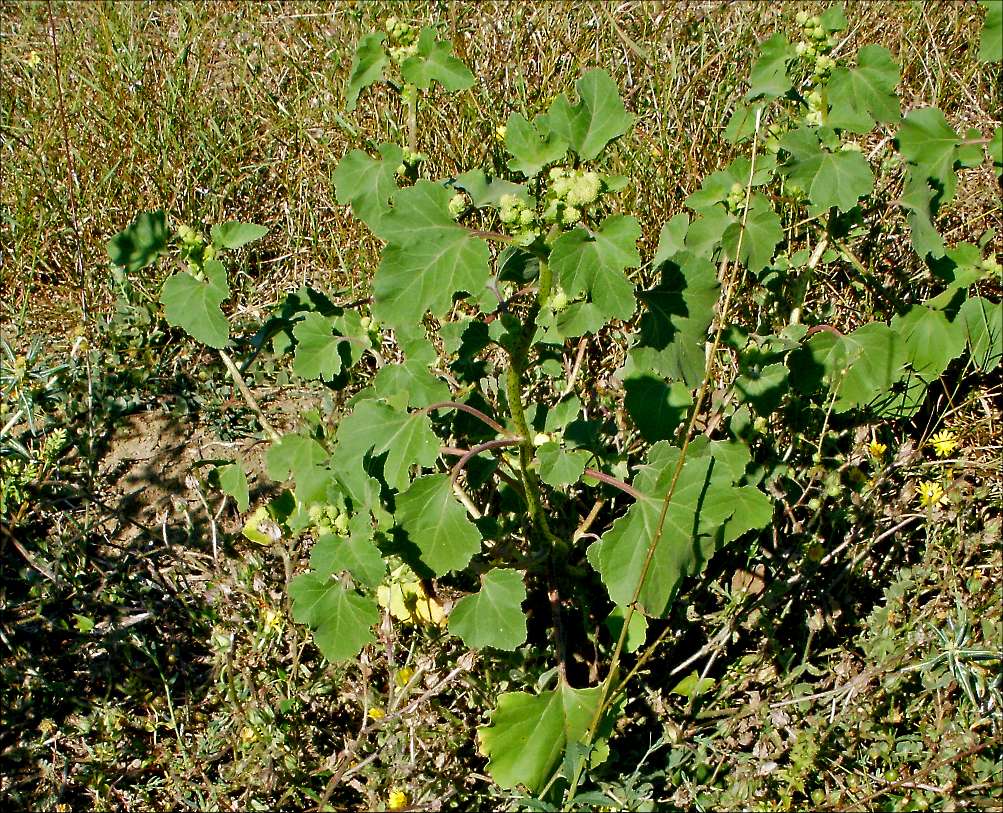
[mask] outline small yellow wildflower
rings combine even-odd
[[[374,707],[368,710],[368,714],[369,718],[373,720],[382,720],[385,716],[385,711],[380,707]]]
[[[387,809],[393,811],[397,811],[402,810],[407,807],[409,802],[407,794],[402,790],[398,788],[392,788],[388,796]]]
[[[41,58],[37,51],[32,50],[24,61],[24,64],[29,68],[33,69],[37,67],[41,62]]]
[[[918,489],[920,502],[923,507],[932,507],[943,501],[944,497],[944,491],[940,484],[932,481],[924,481],[919,484]]]
[[[241,732],[240,739],[246,743],[253,742],[257,737],[255,730],[250,726],[244,726]]]
[[[945,457],[951,454],[959,445],[951,432],[944,430],[932,436],[930,442],[934,450],[938,457]]]
[[[882,460],[887,450],[887,445],[875,440],[868,445],[868,451],[872,458],[876,460]]]
[[[498,125],[495,130],[495,136],[498,141],[504,142],[506,138],[507,134],[507,129],[506,125]]]
[[[408,684],[414,674],[414,670],[409,667],[402,667],[396,674],[396,682],[401,689]]]
[[[265,608],[263,612],[263,625],[266,632],[269,632],[280,629],[282,619],[280,614],[271,608]]]

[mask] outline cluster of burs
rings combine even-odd
[[[393,62],[399,64],[404,60],[417,53],[418,29],[394,16],[386,18],[385,28],[388,38],[387,52]]]
[[[349,515],[335,505],[319,505],[315,504],[309,508],[308,515],[311,523],[316,530],[318,538],[328,535],[335,534],[347,537],[349,524]]]
[[[502,222],[519,244],[528,245],[536,239],[544,228],[556,226],[561,229],[575,227],[608,189],[597,172],[566,167],[553,167],[548,176],[550,182],[543,203],[543,212],[538,214],[531,198],[524,199],[508,193],[500,198],[499,215]]]
[[[804,38],[796,44],[795,51],[802,60],[810,75],[808,84],[813,87],[805,98],[809,109],[806,119],[807,124],[821,125],[823,120],[823,99],[821,94],[814,86],[824,81],[836,65],[836,61],[829,55],[839,40],[836,34],[825,31],[820,17],[809,15],[800,11],[796,16],[797,23],[802,27]]]

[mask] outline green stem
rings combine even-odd
[[[553,283],[552,272],[547,261],[541,260],[539,264],[539,277],[538,302],[542,307],[549,298]]]
[[[409,84],[405,86],[403,93],[406,99],[407,107],[408,150],[413,154],[417,152],[417,88],[413,85]]]

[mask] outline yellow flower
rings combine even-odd
[[[402,790],[398,788],[392,788],[388,796],[387,809],[393,811],[397,811],[402,810],[407,807],[409,802],[407,794]]]
[[[281,615],[271,608],[266,608],[263,612],[263,626],[267,632],[280,629],[282,620]]]
[[[368,711],[368,715],[370,719],[375,720],[379,720],[385,718],[385,712],[382,708],[378,707],[373,707]]]
[[[29,54],[23,63],[29,68],[34,69],[41,63],[41,59],[37,51],[32,50]]]
[[[882,460],[887,450],[887,446],[886,445],[875,440],[868,445],[868,450],[872,458],[878,460]]]
[[[241,738],[245,743],[249,743],[257,739],[257,735],[254,729],[250,726],[244,726],[241,732]]]
[[[945,457],[952,453],[958,446],[957,442],[951,432],[944,430],[932,436],[930,442],[934,450],[938,457]]]
[[[936,505],[943,501],[944,497],[944,491],[940,484],[932,481],[924,481],[919,484],[918,489],[920,502],[923,507],[931,507]]]
[[[408,684],[414,674],[414,670],[409,667],[403,667],[396,673],[396,682],[401,689]]]

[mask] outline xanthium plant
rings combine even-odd
[[[407,106],[409,145],[382,143],[373,154],[357,149],[343,157],[334,174],[336,194],[382,243],[369,316],[345,308],[313,289],[291,294],[257,337],[293,358],[293,373],[338,389],[359,382],[332,439],[301,431],[274,438],[267,455],[268,476],[293,486],[251,517],[249,535],[266,519],[284,534],[314,533],[309,570],[289,584],[294,619],[311,627],[321,653],[332,661],[351,659],[373,641],[382,603],[400,617],[439,626],[472,649],[509,650],[553,639],[557,684],[534,692],[504,692],[477,738],[495,783],[540,794],[556,785],[571,799],[586,771],[606,758],[608,739],[630,684],[619,675],[622,659],[643,645],[647,620],[667,617],[685,579],[699,574],[720,548],[770,525],[775,506],[767,488],[784,480],[784,465],[764,462],[764,427],[785,420],[784,404],[800,398],[831,414],[893,420],[910,417],[951,362],[964,356],[978,374],[995,371],[1003,354],[1000,303],[968,294],[971,286],[1001,270],[982,244],[946,245],[936,226],[938,212],[955,197],[957,172],[990,160],[1001,175],[1001,133],[956,132],[936,107],[901,114],[896,60],[879,45],[832,56],[847,24],[840,5],[818,17],[798,16],[799,43],[779,33],[765,42],[725,133],[743,154],[709,177],[661,229],[656,254],[646,263],[637,248],[642,229],[636,217],[617,211],[616,195],[630,180],[605,173],[609,157],[634,122],[607,71],[589,70],[576,81],[576,98],[561,94],[532,119],[514,112],[501,129],[507,160],[448,178],[427,177],[414,126],[424,93],[468,89],[475,78],[435,31],[395,20],[360,40],[346,95],[350,111],[366,88],[383,80],[398,88]],[[806,290],[829,264],[853,262],[889,183],[902,186],[898,202],[914,248],[941,292],[845,334],[826,324],[806,324]],[[173,239],[190,270],[168,277],[161,294],[165,319],[211,347],[224,348],[231,330],[221,307],[231,293],[219,254],[263,236],[260,226],[230,222],[211,229],[211,242],[185,227]],[[569,675],[567,630],[588,630],[607,615],[617,630],[601,682],[575,687]],[[626,359],[614,376],[620,391],[609,395],[571,360],[577,343],[612,326],[626,334]],[[162,212],[143,215],[109,245],[113,263],[133,272],[155,261],[171,241]],[[752,286],[760,315],[749,325],[733,323],[739,282]],[[999,61],[999,3],[988,5],[981,55]],[[247,480],[238,461],[221,469],[220,485],[247,508]],[[447,615],[424,586],[434,582],[463,594]],[[734,366],[724,399],[710,401],[709,386]],[[885,152],[865,155],[861,141],[873,132],[885,138]],[[401,360],[385,364],[379,349],[391,337]],[[366,356],[378,360],[375,375],[364,376]],[[615,420],[621,398],[626,423]]]

